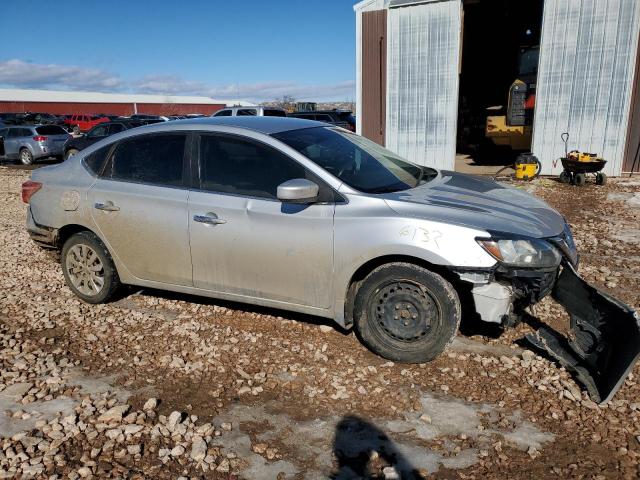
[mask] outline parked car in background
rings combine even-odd
[[[55,157],[59,159],[63,159],[63,147],[70,135],[65,129],[58,125],[41,125],[37,126],[21,125],[19,126],[10,126],[0,129],[0,135],[3,139],[3,144],[4,152],[1,159],[8,160],[18,160],[24,165],[30,165],[35,161],[42,158]]]
[[[263,116],[284,117],[288,116],[285,110],[280,108],[275,107],[253,106],[248,107],[231,107],[225,108],[214,113],[211,117],[240,116]]]
[[[89,130],[96,125],[102,123],[109,121],[109,118],[97,115],[80,114],[78,115],[71,115],[69,118],[65,119],[65,123],[74,133],[85,132]]]
[[[164,121],[168,121],[169,119],[168,117],[160,115],[142,114],[134,114],[128,117],[132,120],[142,120],[149,121],[147,120]]]
[[[17,118],[20,124],[25,125],[46,125],[50,124],[63,126],[65,124],[65,120],[63,117],[52,114],[46,113],[40,113],[30,112],[28,113],[20,114]]]
[[[18,115],[17,113],[7,112],[2,112],[4,113],[0,113],[0,121],[1,121],[6,124],[15,124],[19,123],[18,120]]]
[[[342,127],[353,132],[356,130],[356,121],[351,111],[345,110],[320,110],[316,111],[296,111],[287,115],[291,117],[317,121],[323,122]]]
[[[137,127],[145,125],[152,121],[139,121],[127,119],[123,119],[111,122],[104,122],[94,127],[85,134],[76,137],[72,137],[67,140],[64,145],[64,158],[66,159],[76,154],[82,150],[102,139],[114,134]]]

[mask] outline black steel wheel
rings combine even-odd
[[[565,170],[564,170],[560,173],[559,177],[559,181],[564,184],[568,184],[571,183],[572,177],[571,179],[571,174]]]
[[[586,182],[586,175],[583,173],[578,173],[574,175],[574,185],[579,186],[583,186]]]
[[[439,355],[454,338],[460,322],[460,305],[458,296],[452,285],[439,275],[421,267],[406,263],[394,263],[378,267],[364,279],[357,293],[354,313],[357,333],[365,345],[377,354],[392,360],[414,363],[429,361]]]

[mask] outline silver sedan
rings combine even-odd
[[[640,335],[634,311],[585,283],[576,272],[578,258],[569,227],[562,216],[534,196],[489,180],[416,165],[349,131],[317,122],[277,117],[221,117],[170,122],[130,130],[100,141],[59,165],[38,169],[23,186],[23,198],[29,205],[26,225],[33,240],[44,247],[61,249],[62,269],[69,288],[87,303],[98,303],[110,300],[122,283],[262,305],[331,318],[346,329],[353,326],[364,344],[385,358],[408,362],[429,361],[441,353],[456,335],[461,318],[510,326],[517,322],[524,309],[550,293],[571,312],[573,336],[580,342],[561,343],[550,329],[542,328],[528,340],[581,374],[588,391],[599,401],[606,401],[614,393],[640,351]]]

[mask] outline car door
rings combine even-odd
[[[4,143],[5,139],[7,136],[8,132],[8,128],[0,128],[0,157],[4,157],[5,155]]]
[[[322,308],[327,308],[331,303],[331,293],[333,262],[333,238],[334,192],[300,164],[273,147],[246,137],[226,134],[202,134],[196,141],[199,161],[195,188],[190,193],[189,207],[190,237],[195,287],[236,295]],[[294,178],[309,178],[320,185],[320,202],[307,205],[281,203],[276,197],[277,185]]]
[[[188,190],[184,174],[186,159],[185,154],[188,134],[184,132],[174,133],[159,133],[138,135],[121,140],[114,148],[99,177],[89,191],[88,199],[94,221],[113,254],[117,256],[131,274],[140,279],[178,285],[192,285],[192,277],[188,230],[187,211]]]
[[[4,143],[5,155],[6,158],[11,159],[17,158],[19,151],[21,132],[24,128],[18,127],[8,128],[8,132]]]

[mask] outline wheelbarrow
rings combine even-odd
[[[594,175],[596,185],[605,185],[607,181],[606,175],[601,171],[608,161],[598,157],[594,154],[582,153],[576,150],[568,152],[568,142],[569,134],[565,132],[561,137],[565,144],[565,156],[560,158],[564,170],[560,174],[559,179],[561,183],[569,184],[570,183],[577,186],[585,185],[588,175]]]

